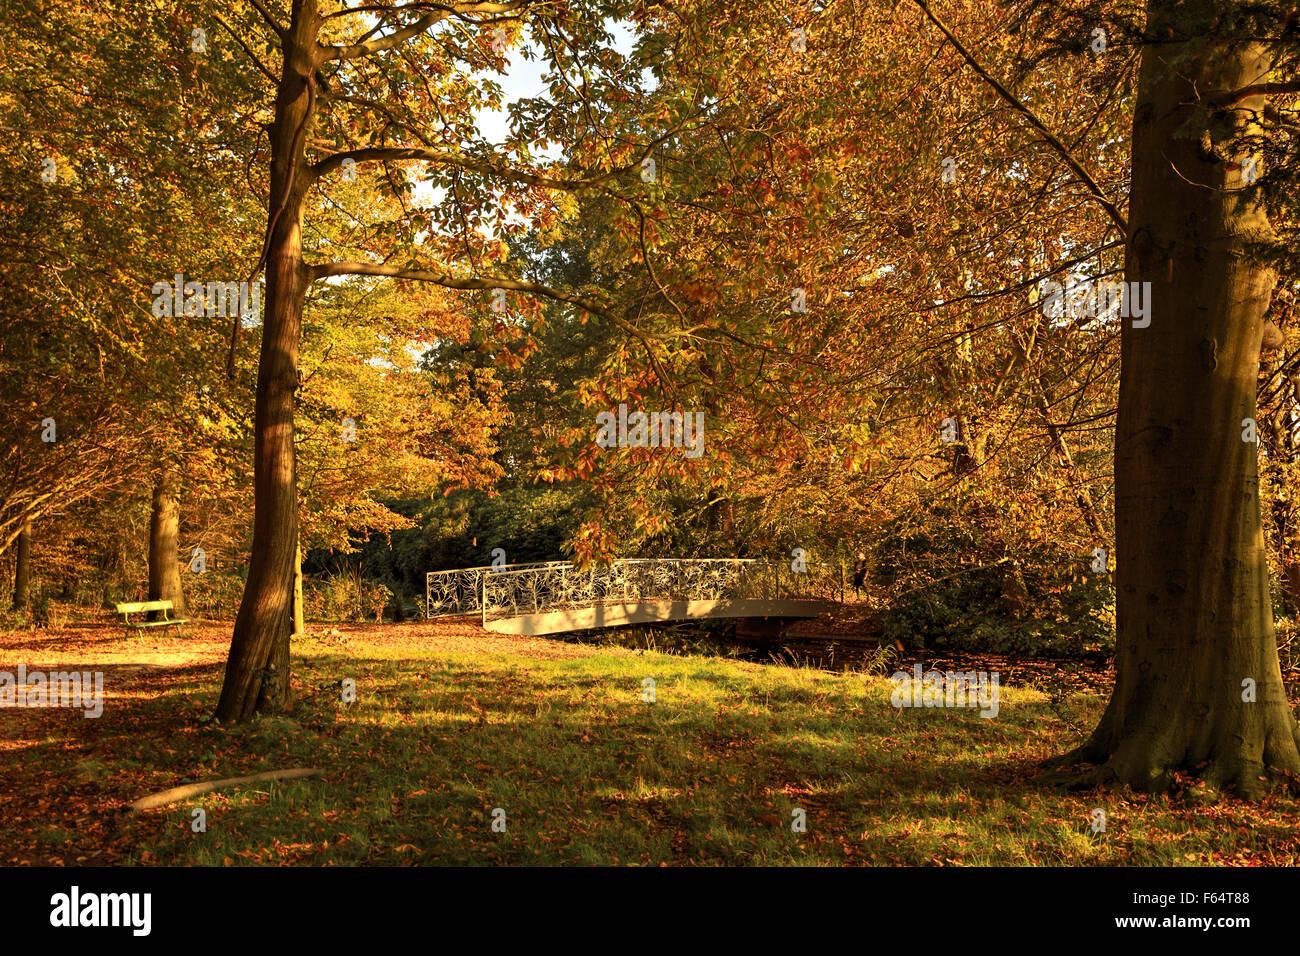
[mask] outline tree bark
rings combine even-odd
[[[255,408],[254,489],[254,523],[249,573],[235,625],[216,717],[224,721],[246,721],[256,714],[290,710],[289,641],[292,624],[293,563],[297,545],[297,501],[293,422],[301,316],[309,275],[302,257],[301,219],[303,199],[310,182],[302,144],[310,137],[314,108],[313,76],[320,23],[316,0],[297,0],[282,43],[282,67],[271,134],[272,153],[265,300]]]
[[[15,568],[15,577],[12,608],[17,609],[25,609],[29,604],[30,573],[31,523],[30,520],[24,523],[16,541]]]
[[[153,491],[149,546],[148,600],[170,600],[173,605],[173,617],[180,617],[186,611],[181,581],[178,556],[179,512],[179,483],[177,473],[171,468],[164,465],[157,478]]]
[[[1275,276],[1249,247],[1274,235],[1253,191],[1245,188],[1230,144],[1264,108],[1266,96],[1253,96],[1224,111],[1208,101],[1268,76],[1270,64],[1262,45],[1224,40],[1216,0],[1148,0],[1147,35],[1162,38],[1144,49],[1134,124],[1126,279],[1151,283],[1149,327],[1136,328],[1126,319],[1121,337],[1121,383],[1115,447],[1117,631],[1116,684],[1108,706],[1089,742],[1064,760],[1097,764],[1094,779],[1116,779],[1144,792],[1168,789],[1177,770],[1200,777],[1204,784],[1252,796],[1278,771],[1300,772],[1297,725],[1284,693],[1273,627],[1258,488],[1257,445],[1243,441],[1243,419],[1254,418],[1261,336]],[[1244,701],[1246,682],[1254,682],[1254,702]]]

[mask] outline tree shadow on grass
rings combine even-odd
[[[104,667],[106,690],[116,689],[99,720],[46,710],[12,755],[19,786],[0,799],[0,839],[10,863],[385,864],[678,863],[741,864],[1122,862],[1089,835],[1088,801],[1036,783],[1037,762],[1073,740],[1046,701],[1014,698],[994,721],[966,712],[891,707],[888,683],[790,670],[646,655],[531,661],[354,658],[326,653],[295,660],[295,712],[233,728],[208,723],[223,675],[219,664],[132,669],[130,663]],[[140,815],[123,811],[132,799],[182,783],[302,766],[323,767],[325,778],[234,788]],[[193,832],[193,809],[206,811],[207,832]],[[356,703],[343,701],[347,678],[355,681]],[[655,679],[655,701],[643,700],[646,677]]]

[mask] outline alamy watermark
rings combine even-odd
[[[151,290],[155,297],[152,306],[152,312],[155,317],[205,316],[212,317],[256,317],[260,310],[260,284],[255,281],[206,282],[186,281],[183,273],[176,273],[172,282],[160,281],[153,284]]]
[[[43,671],[28,671],[25,665],[18,665],[17,675],[8,671],[0,671],[0,707],[27,707],[31,708],[66,707],[83,709],[85,718],[99,718],[103,711],[103,672],[60,671],[48,673]]]
[[[79,886],[73,885],[68,893],[56,893],[51,898],[50,926],[58,928],[97,927],[129,927],[135,937],[149,936],[151,930],[151,892],[105,893],[81,892]]]
[[[1151,283],[1098,281],[1068,282],[1064,285],[1052,280],[1046,280],[1039,285],[1040,301],[1048,318],[1088,318],[1101,319],[1114,318],[1133,319],[1133,328],[1145,328],[1150,325]]]
[[[596,421],[600,428],[595,443],[602,448],[619,447],[679,447],[685,449],[685,457],[695,459],[703,453],[705,418],[704,412],[654,412],[649,414],[640,411],[628,412],[627,404],[619,404],[617,414],[609,410],[596,415]]]
[[[896,708],[918,707],[979,708],[981,718],[996,718],[999,708],[999,672],[947,672],[931,670],[923,674],[921,665],[916,663],[911,675],[901,671],[895,672],[890,679],[895,686],[890,700]]]

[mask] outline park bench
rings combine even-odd
[[[132,629],[137,632],[142,642],[145,629],[160,627],[165,628],[169,626],[176,627],[179,635],[179,625],[190,622],[188,618],[171,619],[169,613],[173,607],[173,602],[166,600],[116,603],[116,612],[124,616],[124,625],[127,629],[127,635]],[[131,614],[146,614],[154,611],[161,611],[162,617],[156,621],[139,620],[132,622]]]

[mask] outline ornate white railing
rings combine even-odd
[[[427,616],[432,617],[480,613],[484,620],[578,607],[649,600],[796,599],[842,601],[845,575],[840,567],[810,562],[805,571],[793,572],[789,562],[775,562],[758,559],[626,559],[582,569],[562,561],[479,567],[428,573],[426,580]]]
[[[570,566],[568,562],[535,562],[506,565],[500,567],[486,566],[426,573],[426,616],[431,617],[482,613],[483,580],[486,575],[502,573],[507,571],[556,566]]]

